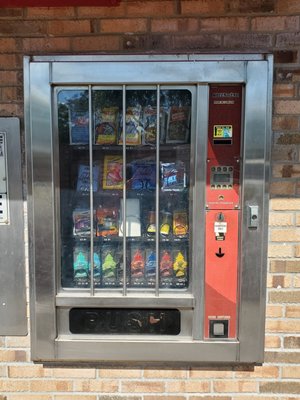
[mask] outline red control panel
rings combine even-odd
[[[207,160],[206,191],[206,210],[205,281],[205,328],[204,337],[208,339],[237,338],[237,304],[238,282],[239,218],[240,181],[241,169],[241,151],[242,103],[243,89],[242,85],[213,85],[210,87],[209,106],[208,141]]]
[[[242,86],[221,86],[211,86],[210,90],[209,107],[208,141],[207,162],[207,179],[206,204],[209,209],[228,209],[237,208],[239,204],[240,180],[241,123],[242,101]]]

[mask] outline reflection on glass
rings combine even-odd
[[[160,287],[166,289],[173,288],[180,289],[188,287],[189,273],[189,193],[190,133],[191,92],[187,90],[170,90],[161,91],[161,107],[166,114],[166,129],[162,133],[163,138],[162,140],[167,146],[160,146],[160,175],[161,179],[160,186],[160,219],[159,223],[160,229],[160,257],[159,261],[160,281]]]
[[[61,270],[63,287],[74,287],[85,288],[90,286],[90,244],[91,224],[89,200],[90,184],[90,171],[88,145],[89,139],[88,90],[59,90],[57,94],[58,114],[59,146],[60,197],[61,241]],[[97,192],[100,171],[98,165],[93,165],[93,190]],[[96,253],[94,259],[94,266],[99,265]],[[96,279],[97,272],[93,275]]]
[[[94,289],[121,290],[126,286],[129,290],[144,289],[184,289],[188,287],[190,271],[189,258],[190,221],[189,202],[191,92],[183,89],[160,90],[159,114],[157,100],[157,89],[134,89],[129,86],[126,90],[125,122],[123,119],[123,93],[121,88],[93,88],[91,92],[92,128],[92,146],[89,146],[89,101],[88,90],[78,89],[65,89],[57,91],[59,143],[60,196],[61,212],[61,265],[62,287],[87,288],[91,286],[91,265],[94,264],[93,279]],[[123,254],[124,235],[126,246],[126,260]],[[126,200],[122,197],[124,184],[126,188]],[[159,138],[157,130],[157,113],[159,117]],[[91,236],[93,239],[93,256],[91,256]],[[125,123],[125,144],[123,136],[123,123]],[[159,170],[159,182],[155,181]],[[93,211],[89,210],[92,199]],[[124,155],[123,146],[127,149]],[[158,236],[159,244],[155,244]]]

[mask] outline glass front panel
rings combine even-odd
[[[59,90],[57,95],[58,111],[60,183],[60,224],[61,246],[60,252],[61,258],[61,281],[63,287],[70,287],[85,288],[90,286],[90,232],[91,224],[90,201],[90,177],[89,142],[89,107],[88,90],[84,89]],[[96,164],[94,170],[94,186],[93,190],[97,191],[98,178]]]
[[[95,87],[81,88],[61,88],[56,90],[59,142],[60,214],[61,245],[59,250],[61,263],[61,288],[89,288],[93,290],[122,291],[124,296],[129,291],[143,290],[159,294],[159,291],[172,290],[182,291],[189,287],[191,272],[190,258],[191,206],[190,166],[191,154],[191,118],[192,92],[184,88],[151,86],[147,87]]]

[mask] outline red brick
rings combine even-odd
[[[15,54],[0,54],[0,70],[13,69],[17,69],[15,68],[19,67],[17,58]]]
[[[18,73],[15,71],[0,71],[0,84],[1,86],[6,85],[4,86],[12,85],[16,85],[18,82],[17,77],[18,79]]]
[[[289,30],[290,31],[295,30],[295,31],[299,29],[299,18],[295,16],[288,17],[284,16],[279,16],[269,17],[263,16],[265,17],[257,17],[252,19],[251,24],[251,29],[254,31],[285,31]]]
[[[287,182],[280,181],[276,182],[272,182],[270,185],[270,194],[273,195],[294,195],[296,190],[296,186],[295,182]]]
[[[109,7],[100,6],[98,7],[78,7],[77,12],[78,17],[82,17],[84,18],[88,17],[95,18],[118,17],[125,16],[126,14],[127,5],[126,2],[122,1],[115,6]]]
[[[0,20],[0,28],[1,36],[5,36],[5,35],[14,37],[15,36],[23,36],[42,35],[46,34],[46,24],[42,21],[27,21],[11,20],[7,21],[3,20]]]
[[[277,1],[276,6],[276,12],[283,13],[299,13],[300,11],[300,5],[299,0],[290,0],[286,1],[282,0],[281,1]]]
[[[27,8],[26,9],[26,16],[29,18],[51,19],[55,18],[59,18],[74,17],[75,15],[75,9],[72,7],[29,7]]]
[[[11,38],[1,38],[0,41],[0,53],[12,53],[16,52],[17,48],[16,45],[16,40]]]
[[[91,25],[89,20],[81,20],[71,21],[73,20],[67,21],[59,21],[55,20],[57,21],[49,21],[48,24],[48,33],[56,36],[63,35],[74,34],[79,35],[85,33],[91,33]]]
[[[143,16],[147,17],[154,16],[171,16],[175,14],[175,9],[173,0],[167,1],[161,0],[163,1],[134,1],[128,2],[127,7],[127,13],[128,17],[137,16]]]
[[[181,10],[182,14],[189,14],[193,15],[197,14],[201,15],[206,14],[220,14],[224,13],[225,9],[225,2],[222,0],[213,0],[215,1],[207,0],[187,1],[189,0],[185,1],[181,1]]]
[[[247,14],[254,13],[266,13],[273,12],[274,10],[275,4],[275,0],[255,0],[250,1],[246,0],[232,0],[228,2],[226,11],[228,12],[241,13],[249,13]]]
[[[174,32],[178,31],[189,32],[197,31],[198,29],[198,19],[194,18],[176,18],[178,19],[173,18],[169,18],[167,19],[153,19],[151,22],[151,31],[154,32]]]
[[[120,46],[120,40],[119,36],[109,35],[102,35],[104,36],[84,37],[72,38],[72,50],[80,52],[99,51],[97,52],[106,51],[111,51],[118,50]]]
[[[51,52],[61,52],[70,51],[70,38],[29,38],[27,39],[23,39],[23,51],[26,53],[32,53],[30,52],[39,53],[43,53],[43,54]]]
[[[279,101],[275,101],[275,113],[278,114],[293,114],[291,115],[299,114],[300,112],[300,100],[277,100]]]
[[[273,122],[272,126],[274,130],[286,130],[293,131],[299,128],[299,120],[297,116],[276,116],[274,117],[273,118]]]
[[[278,51],[273,52],[274,56],[274,62],[275,64],[282,63],[293,63],[297,62],[298,51],[284,50],[280,50]]]
[[[285,145],[294,145],[292,144],[299,145],[300,143],[300,137],[299,133],[282,133],[284,134],[279,133],[277,134],[275,134],[275,142],[276,144]]]
[[[0,8],[0,18],[10,18],[8,19],[14,18],[21,19],[19,18],[23,17],[24,9],[22,8],[8,8],[4,7],[6,8]]]
[[[295,87],[293,84],[289,83],[285,84],[274,84],[273,87],[273,93],[274,97],[293,97],[295,94]]]
[[[235,17],[229,17],[225,18],[202,18],[200,21],[201,27],[201,31],[232,31],[234,26],[234,31],[247,31],[249,28],[249,23],[247,18]]]
[[[297,146],[293,145],[290,146],[286,145],[273,145],[272,152],[272,161],[297,161],[297,159],[298,151]]]
[[[1,104],[0,107],[0,115],[1,117],[16,116],[20,117],[23,116],[23,104],[15,104],[10,103],[6,104]]]
[[[298,164],[290,165],[292,164],[277,164],[279,165],[274,165],[273,170],[273,176],[279,178],[277,177],[288,178],[296,178],[300,176],[300,165]]]
[[[123,32],[132,32],[134,33],[139,32],[143,32],[147,30],[147,20],[145,19],[139,18],[135,18],[131,19],[102,19],[100,27],[100,31],[105,33],[116,32],[122,33]]]

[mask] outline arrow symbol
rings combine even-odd
[[[218,253],[215,253],[217,257],[221,258],[222,257],[223,257],[225,253],[222,253],[221,247],[219,247],[219,249]]]

